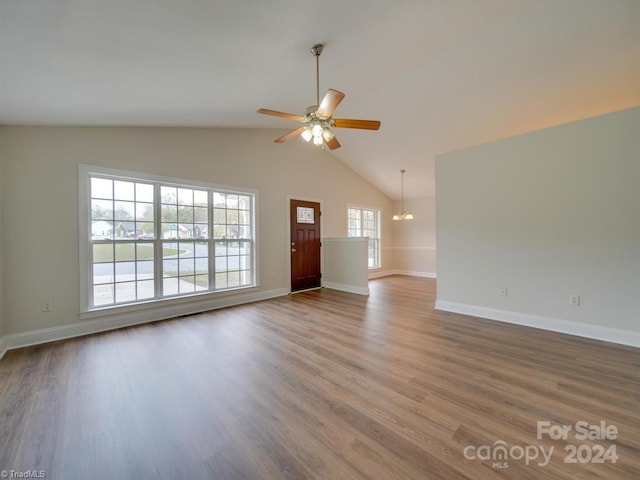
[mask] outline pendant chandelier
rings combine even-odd
[[[401,211],[393,215],[393,221],[407,220],[411,220],[415,218],[411,212],[404,209],[404,173],[407,171],[404,169],[400,170],[401,174]]]

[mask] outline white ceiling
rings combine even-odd
[[[320,91],[334,88],[348,94],[334,115],[343,118],[380,119],[383,125],[378,132],[338,129],[337,135],[343,147],[332,153],[391,197],[400,199],[400,168],[406,168],[405,193],[406,198],[434,195],[434,155],[463,147],[640,104],[640,1],[368,1],[51,1],[0,1],[0,124],[95,125],[146,125],[296,128],[295,122],[256,114],[260,107],[299,114],[315,101],[315,59],[308,49],[317,42],[327,44],[320,60]],[[274,129],[274,138],[285,132]]]

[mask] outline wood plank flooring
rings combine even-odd
[[[640,350],[631,348],[433,310],[435,280],[395,276],[371,281],[369,298],[326,289],[9,352],[0,361],[0,470],[45,472],[48,479],[381,479],[640,479]],[[615,440],[576,440],[575,423],[614,425],[619,432]],[[573,426],[566,440],[537,437],[537,421]],[[592,461],[612,444],[617,455],[617,463]],[[491,458],[502,446],[508,450],[501,462]],[[544,465],[541,450],[553,453]],[[575,458],[565,447],[576,445]]]

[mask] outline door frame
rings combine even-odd
[[[286,206],[285,210],[286,216],[286,228],[285,251],[285,268],[287,280],[287,287],[289,294],[302,292],[307,290],[299,290],[295,292],[292,292],[291,281],[291,227],[290,223],[291,213],[291,200],[297,200],[318,203],[320,206],[320,241],[322,242],[324,232],[323,209],[323,200],[306,196],[307,195],[286,194]],[[324,262],[323,248],[321,246],[320,251],[320,273],[322,274]],[[321,274],[321,289],[324,285],[324,279]]]

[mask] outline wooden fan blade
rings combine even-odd
[[[325,142],[330,150],[333,150],[341,147],[341,145],[335,136],[334,135],[331,139],[331,140]]]
[[[280,137],[274,140],[275,143],[283,143],[287,140],[302,133],[304,131],[305,127],[301,127]]]
[[[317,115],[321,117],[327,118],[331,117],[334,111],[340,103],[344,98],[345,94],[339,91],[333,89],[329,89],[322,100],[316,112]]]
[[[257,113],[274,116],[286,118],[302,122],[305,119],[302,116],[278,111],[266,109],[258,109]]]
[[[376,120],[370,120],[348,119],[334,119],[334,123],[335,127],[342,128],[369,129],[367,130],[377,130],[380,128],[381,122]]]

